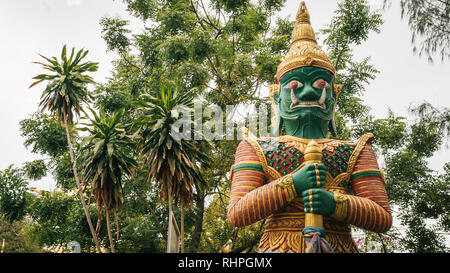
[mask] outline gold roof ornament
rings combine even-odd
[[[329,71],[334,75],[335,73],[335,69],[325,52],[320,49],[315,38],[315,35],[310,22],[310,16],[305,3],[306,2],[301,1],[296,17],[296,21],[292,35],[289,51],[278,67],[275,77],[277,82],[287,72],[293,69],[306,66],[310,66],[323,68]]]

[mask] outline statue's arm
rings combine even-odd
[[[235,163],[232,168],[232,173],[231,177],[232,183],[227,215],[229,222],[234,226],[246,226],[265,218],[274,212],[285,206],[289,202],[295,198],[295,190],[293,185],[291,176],[286,176],[276,180],[266,183],[266,177],[264,173],[258,156],[252,146],[244,139],[239,145],[236,152]]]
[[[335,194],[335,200],[337,201],[336,210],[334,217],[340,220],[364,229],[376,232],[385,232],[389,230],[392,224],[392,217],[387,195],[384,185],[384,178],[382,173],[379,169],[375,154],[370,144],[366,144],[361,152],[351,175],[351,184],[354,195],[343,195]]]

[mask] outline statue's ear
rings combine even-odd
[[[334,89],[332,93],[335,100],[333,108],[333,115],[328,127],[329,127],[329,130],[333,137],[335,137],[337,136],[337,132],[335,120],[335,114],[337,102],[337,99],[339,95],[340,90],[342,89],[342,85],[336,86],[338,85],[333,85],[333,87]],[[338,92],[334,92],[335,89],[336,91],[336,87],[339,87]]]
[[[278,111],[275,118],[276,118],[275,122],[273,122],[274,126],[272,127],[271,136],[274,137],[278,137],[280,135],[282,127],[283,126],[282,119],[279,113],[279,108],[277,105],[276,110],[277,111]]]
[[[280,102],[279,88],[279,84],[277,80],[275,79],[277,84],[273,84],[269,86],[269,92],[272,105],[272,110],[275,111],[275,116],[273,121],[272,119],[272,124],[274,125],[272,128],[271,135],[274,136],[279,136],[282,126],[282,120],[280,116],[279,104]]]
[[[271,100],[273,106],[274,106],[279,103],[280,98],[279,95],[279,84],[273,84],[269,85],[269,96]]]
[[[274,102],[277,104],[281,103],[280,102],[280,97],[279,93],[274,93],[273,96]]]

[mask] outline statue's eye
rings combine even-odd
[[[296,80],[293,80],[291,81],[284,86],[282,87],[285,89],[291,90],[292,89],[296,89],[302,87],[303,85],[302,83]]]
[[[330,85],[323,79],[319,79],[315,81],[312,85],[313,87],[321,89],[326,88],[328,88]]]

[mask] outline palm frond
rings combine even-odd
[[[37,54],[49,63],[33,62],[40,65],[45,69],[56,74],[40,74],[32,78],[37,81],[33,82],[29,87],[30,88],[44,81],[49,82],[42,94],[40,104],[42,112],[47,110],[56,116],[60,122],[64,122],[64,116],[67,116],[69,124],[73,123],[73,116],[80,116],[81,104],[88,101],[90,97],[87,90],[87,84],[94,83],[91,77],[83,73],[97,71],[98,67],[98,63],[92,62],[86,62],[82,64],[78,64],[87,54],[88,51],[79,50],[73,59],[75,52],[75,48],[72,48],[71,53],[69,58],[67,58],[67,48],[64,44],[59,61],[56,57],[49,58],[39,54]]]
[[[192,196],[195,188],[202,188],[202,186],[196,187],[196,184],[207,185],[201,174],[201,170],[198,166],[207,167],[208,158],[200,149],[195,149],[197,141],[181,139],[174,137],[171,133],[175,122],[181,118],[178,112],[181,106],[184,112],[191,111],[193,114],[193,103],[194,93],[187,91],[181,91],[179,87],[166,86],[162,86],[159,98],[149,95],[142,95],[139,101],[133,104],[139,107],[137,111],[140,115],[137,119],[135,123],[142,137],[141,141],[142,153],[146,155],[146,159],[145,163],[148,170],[148,174],[147,181],[155,181],[160,189],[160,196],[161,200],[165,201],[167,197],[167,190],[172,188],[172,194],[178,199],[185,201],[185,204],[191,204]]]

